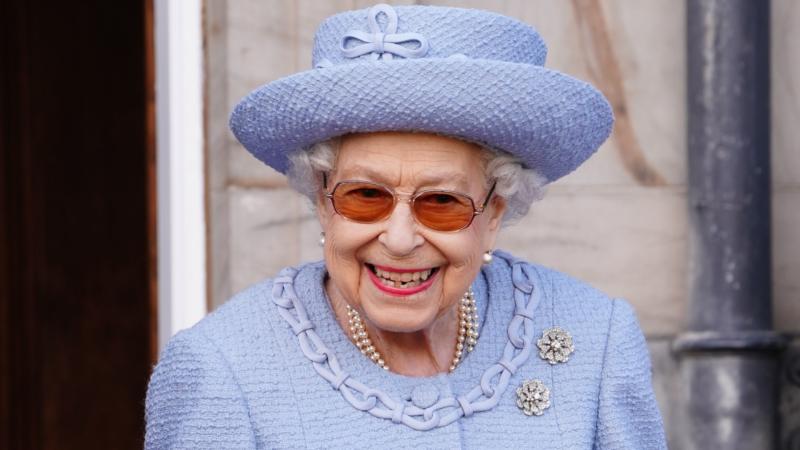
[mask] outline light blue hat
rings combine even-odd
[[[324,21],[316,33],[313,52],[313,69],[283,78],[257,88],[237,104],[230,118],[230,126],[239,141],[261,161],[286,174],[289,152],[347,133],[386,131],[420,131],[452,136],[511,153],[552,182],[577,168],[606,140],[612,128],[613,116],[608,102],[600,92],[587,83],[543,67],[547,51],[545,44],[535,29],[515,19],[487,11],[431,6],[399,6],[377,5],[371,8],[337,14]]]

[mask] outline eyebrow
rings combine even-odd
[[[463,173],[455,171],[451,171],[427,173],[424,169],[420,178],[422,181],[422,186],[435,186],[445,184],[450,184],[460,188],[465,188],[469,186],[468,179]],[[354,164],[349,167],[346,173],[349,175],[353,173],[367,177],[372,180],[385,184],[390,184],[385,175],[370,167],[358,164]]]

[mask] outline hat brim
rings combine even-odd
[[[572,171],[593,154],[609,135],[613,124],[612,110],[603,95],[589,84],[566,75],[540,66],[485,60],[425,58],[345,64],[302,72],[267,84],[253,91],[235,107],[230,119],[230,127],[240,142],[257,158],[282,173],[287,173],[289,152],[329,139],[350,133],[386,131],[417,131],[447,135],[510,152],[551,182]]]

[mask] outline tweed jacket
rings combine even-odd
[[[454,372],[430,377],[408,377],[385,371],[359,352],[335,320],[322,287],[326,271],[322,261],[301,266],[245,290],[190,329],[177,333],[165,348],[151,378],[146,399],[146,449],[179,448],[417,448],[666,449],[664,431],[651,386],[651,367],[646,344],[631,307],[623,300],[611,299],[585,284],[556,271],[516,259],[498,251],[493,262],[483,268],[473,285],[481,334],[473,352],[468,353]],[[575,348],[568,361],[552,363],[540,355],[537,341],[544,331],[556,326],[571,334]],[[542,415],[525,415],[518,404],[518,388],[528,380],[536,380],[549,392],[549,405],[541,403]]]

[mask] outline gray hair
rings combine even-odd
[[[543,198],[547,181],[544,177],[532,169],[525,168],[520,160],[507,152],[481,146],[482,156],[484,160],[487,181],[496,180],[495,193],[506,201],[506,210],[501,222],[505,226],[514,224],[527,214],[533,202]],[[309,149],[298,149],[288,156],[290,163],[287,175],[290,186],[310,199],[313,208],[322,187],[322,173],[327,173],[333,170],[341,141],[339,137],[312,145]]]

